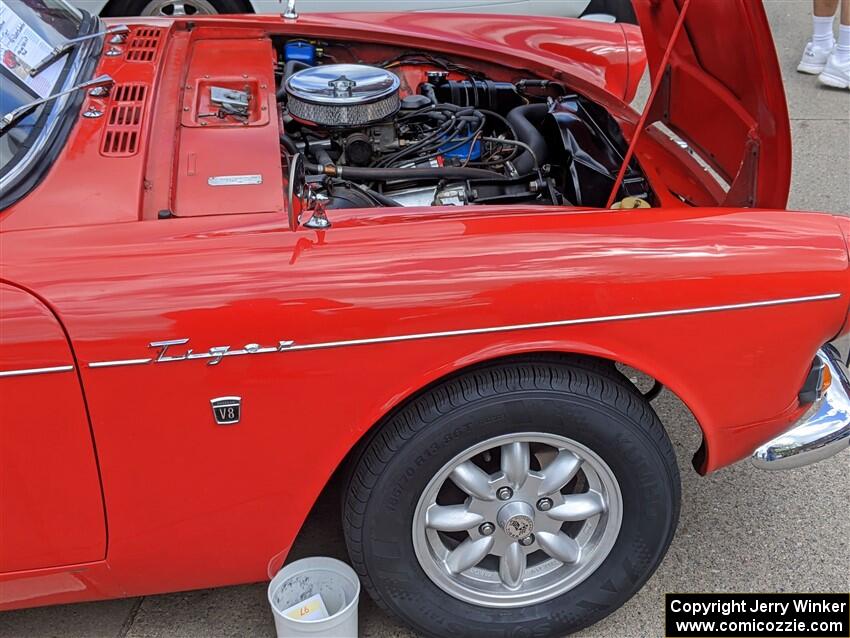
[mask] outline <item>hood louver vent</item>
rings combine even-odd
[[[101,148],[101,153],[106,156],[113,157],[128,157],[134,155],[138,149],[141,127],[143,119],[147,86],[143,84],[119,84],[114,87],[107,117]]]
[[[151,27],[141,27],[133,30],[130,34],[128,39],[125,58],[127,61],[142,62],[150,62],[154,60],[157,54],[161,37],[162,29]]]

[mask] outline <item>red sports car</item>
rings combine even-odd
[[[634,0],[641,27],[554,18],[451,14],[249,15],[103,22],[58,0],[0,0],[4,50],[14,51],[28,72],[0,71],[0,393],[0,609],[156,593],[269,579],[281,567],[313,503],[336,471],[348,481],[341,520],[353,565],[373,598],[417,630],[432,636],[559,636],[596,622],[626,602],[656,570],[675,532],[679,510],[679,468],[651,399],[665,386],[691,409],[704,435],[693,462],[701,474],[749,457],[765,469],[795,467],[836,454],[850,441],[850,381],[831,341],[850,330],[850,218],[786,211],[791,161],[789,124],[777,60],[762,5],[752,0]],[[640,112],[630,106],[647,63],[652,79],[648,107]],[[652,378],[652,389],[632,384],[624,365]]]

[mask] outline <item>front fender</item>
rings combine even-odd
[[[776,435],[793,416],[796,398],[817,348],[837,334],[846,320],[850,283],[846,243],[831,216],[777,211],[684,208],[610,211],[517,207],[468,207],[452,210],[335,210],[330,230],[290,229],[280,214],[237,215],[4,232],[0,260],[4,275],[37,292],[61,320],[72,340],[88,401],[109,520],[109,563],[130,596],[266,578],[269,557],[284,553],[328,479],[357,442],[392,409],[433,381],[482,361],[524,352],[577,352],[620,361],[647,372],[672,388],[692,411],[702,427],[708,449],[704,470],[710,471],[748,455],[760,443]],[[222,428],[215,424],[209,400],[234,394],[243,397],[242,424]],[[188,340],[168,353],[178,358],[161,363],[150,341]],[[237,353],[213,365],[199,357],[225,345]],[[258,343],[264,354],[249,354]]]

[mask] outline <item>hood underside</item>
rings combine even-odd
[[[715,176],[726,193],[722,205],[772,208],[784,208],[787,204],[791,173],[791,140],[787,109],[780,68],[764,8],[760,0],[632,0],[644,38],[650,73],[657,92],[649,105],[645,128],[664,127],[687,144]]]

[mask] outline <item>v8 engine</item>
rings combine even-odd
[[[605,206],[625,155],[625,143],[616,123],[604,110],[556,82],[538,78],[521,78],[513,82],[492,80],[479,70],[423,52],[404,52],[381,62],[364,63],[348,43],[330,43],[325,49],[301,40],[286,43],[278,93],[285,133],[281,137],[282,152],[290,167],[289,199],[298,198],[306,208],[320,201],[325,208],[346,208],[534,203],[544,205]],[[640,198],[649,203],[653,195],[636,162],[632,161],[618,196]],[[345,63],[338,62],[343,53],[354,59]]]

